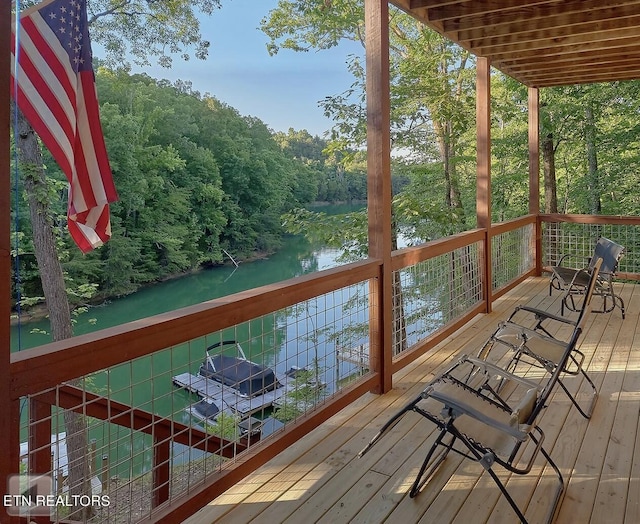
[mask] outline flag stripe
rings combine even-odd
[[[65,61],[69,61],[65,50],[56,38],[54,33],[39,15],[35,15],[32,19],[23,21],[23,31],[30,39],[26,42],[30,47],[23,46],[30,57],[41,57],[42,61],[38,65],[43,74],[43,82],[52,86],[56,96],[60,100],[69,100],[68,119],[72,122],[75,118],[75,109],[72,104],[75,97],[76,83],[75,75],[65,65]]]
[[[45,81],[41,71],[49,66],[45,63],[37,68],[31,59],[33,54],[25,53],[21,55],[18,83],[34,107],[41,107],[47,114],[41,117],[43,127],[49,121],[55,138],[59,142],[67,157],[71,160],[73,153],[71,144],[75,131],[75,109],[68,103],[63,105],[64,98],[60,98]],[[72,114],[72,120],[67,116]],[[44,102],[50,100],[49,104]]]
[[[12,83],[11,91],[20,108],[64,172],[69,182],[68,223],[70,234],[84,253],[107,241],[111,234],[108,204],[117,200],[117,192],[112,178],[100,122],[94,72],[91,66],[91,55],[86,8],[86,0],[44,0],[46,1],[24,12],[20,19],[21,26],[17,73],[13,71],[16,62],[12,60],[12,74],[17,76],[17,91]],[[12,41],[12,57],[15,52],[15,45]]]
[[[31,70],[28,65],[33,63],[27,54],[22,54],[22,44],[18,77],[19,99],[19,105],[21,109],[43,140],[62,169],[66,173],[70,172],[72,168],[73,148],[69,138],[74,132],[66,132],[63,126],[66,119],[58,120],[32,82],[32,77],[37,82],[42,83],[41,77],[37,70]],[[14,87],[14,82],[11,82],[11,93],[15,98]],[[52,105],[57,104],[57,99],[52,101]],[[12,65],[14,62],[14,56],[12,52]],[[49,127],[45,122],[50,123]]]
[[[90,73],[80,73],[80,79],[83,85],[82,93],[85,104],[85,111],[92,139],[92,151],[101,150],[106,150],[104,139],[100,122],[98,102],[94,76],[92,72]],[[110,172],[110,167],[106,155],[95,154],[96,171],[92,175],[92,184],[95,194],[101,196],[96,198],[98,202],[103,203],[111,202],[117,198],[117,194],[112,177],[96,179],[98,173]]]
[[[37,50],[34,43],[31,39],[28,31],[23,31],[21,42],[21,53],[20,66],[23,73],[18,76],[19,82],[26,80],[37,84],[42,87],[41,94],[41,98],[55,97],[55,102],[62,112],[58,117],[71,123],[75,118],[75,111],[70,98],[74,96],[73,92],[70,93],[71,86],[61,84],[54,75],[53,67],[55,63],[52,59],[48,59]],[[72,135],[72,128],[70,127],[68,136]]]
[[[51,131],[41,120],[40,115],[41,114],[31,102],[31,99],[19,85],[18,98],[21,101],[20,108],[29,122],[30,122],[50,151],[52,155],[57,161],[64,173],[70,172],[72,168],[68,161],[68,156],[64,150],[64,146],[58,142],[58,138],[65,135],[62,131],[56,136],[55,130]],[[71,149],[71,145],[67,143],[67,147]]]

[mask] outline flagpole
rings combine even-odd
[[[4,435],[5,452],[0,453],[0,490],[3,495],[9,493],[8,477],[18,473],[19,451],[19,401],[11,400],[10,347],[10,277],[11,257],[10,234],[10,134],[10,75],[2,74],[0,78],[0,225],[0,411],[3,415],[0,419],[0,435]],[[9,71],[11,66],[10,57],[12,9],[10,2],[0,2],[0,66],[0,71]],[[0,522],[16,522],[18,518],[7,515],[7,509],[4,505],[0,507]]]

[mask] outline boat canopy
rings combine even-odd
[[[247,360],[238,344],[234,341],[226,341],[207,348],[207,357],[200,369],[200,374],[205,377],[216,380],[237,390],[241,394],[250,397],[271,391],[281,386],[277,379],[273,370],[269,368]],[[210,349],[228,344],[232,344],[236,346],[239,356],[230,356],[222,354],[212,355],[208,353]]]

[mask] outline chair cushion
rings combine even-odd
[[[514,411],[511,414],[510,422],[513,427],[517,427],[521,424],[527,423],[532,412],[536,404],[538,397],[538,390],[534,388],[530,388],[525,394]]]

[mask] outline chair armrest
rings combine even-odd
[[[587,262],[586,263],[584,267],[588,266],[591,260],[591,257],[582,255],[568,253],[561,256],[556,265],[557,266],[562,266],[562,262],[566,259],[572,258],[579,259],[580,259]]]
[[[531,389],[542,390],[540,384],[507,371],[500,367],[485,360],[470,356],[464,355],[461,359],[461,363],[467,361],[482,369],[491,373],[491,374],[498,375],[502,378],[505,378]]]
[[[517,306],[512,314],[509,318],[509,321],[517,312],[522,311],[532,313],[540,323],[548,319],[575,326],[575,321],[559,315],[555,314],[539,309],[527,306]]]

